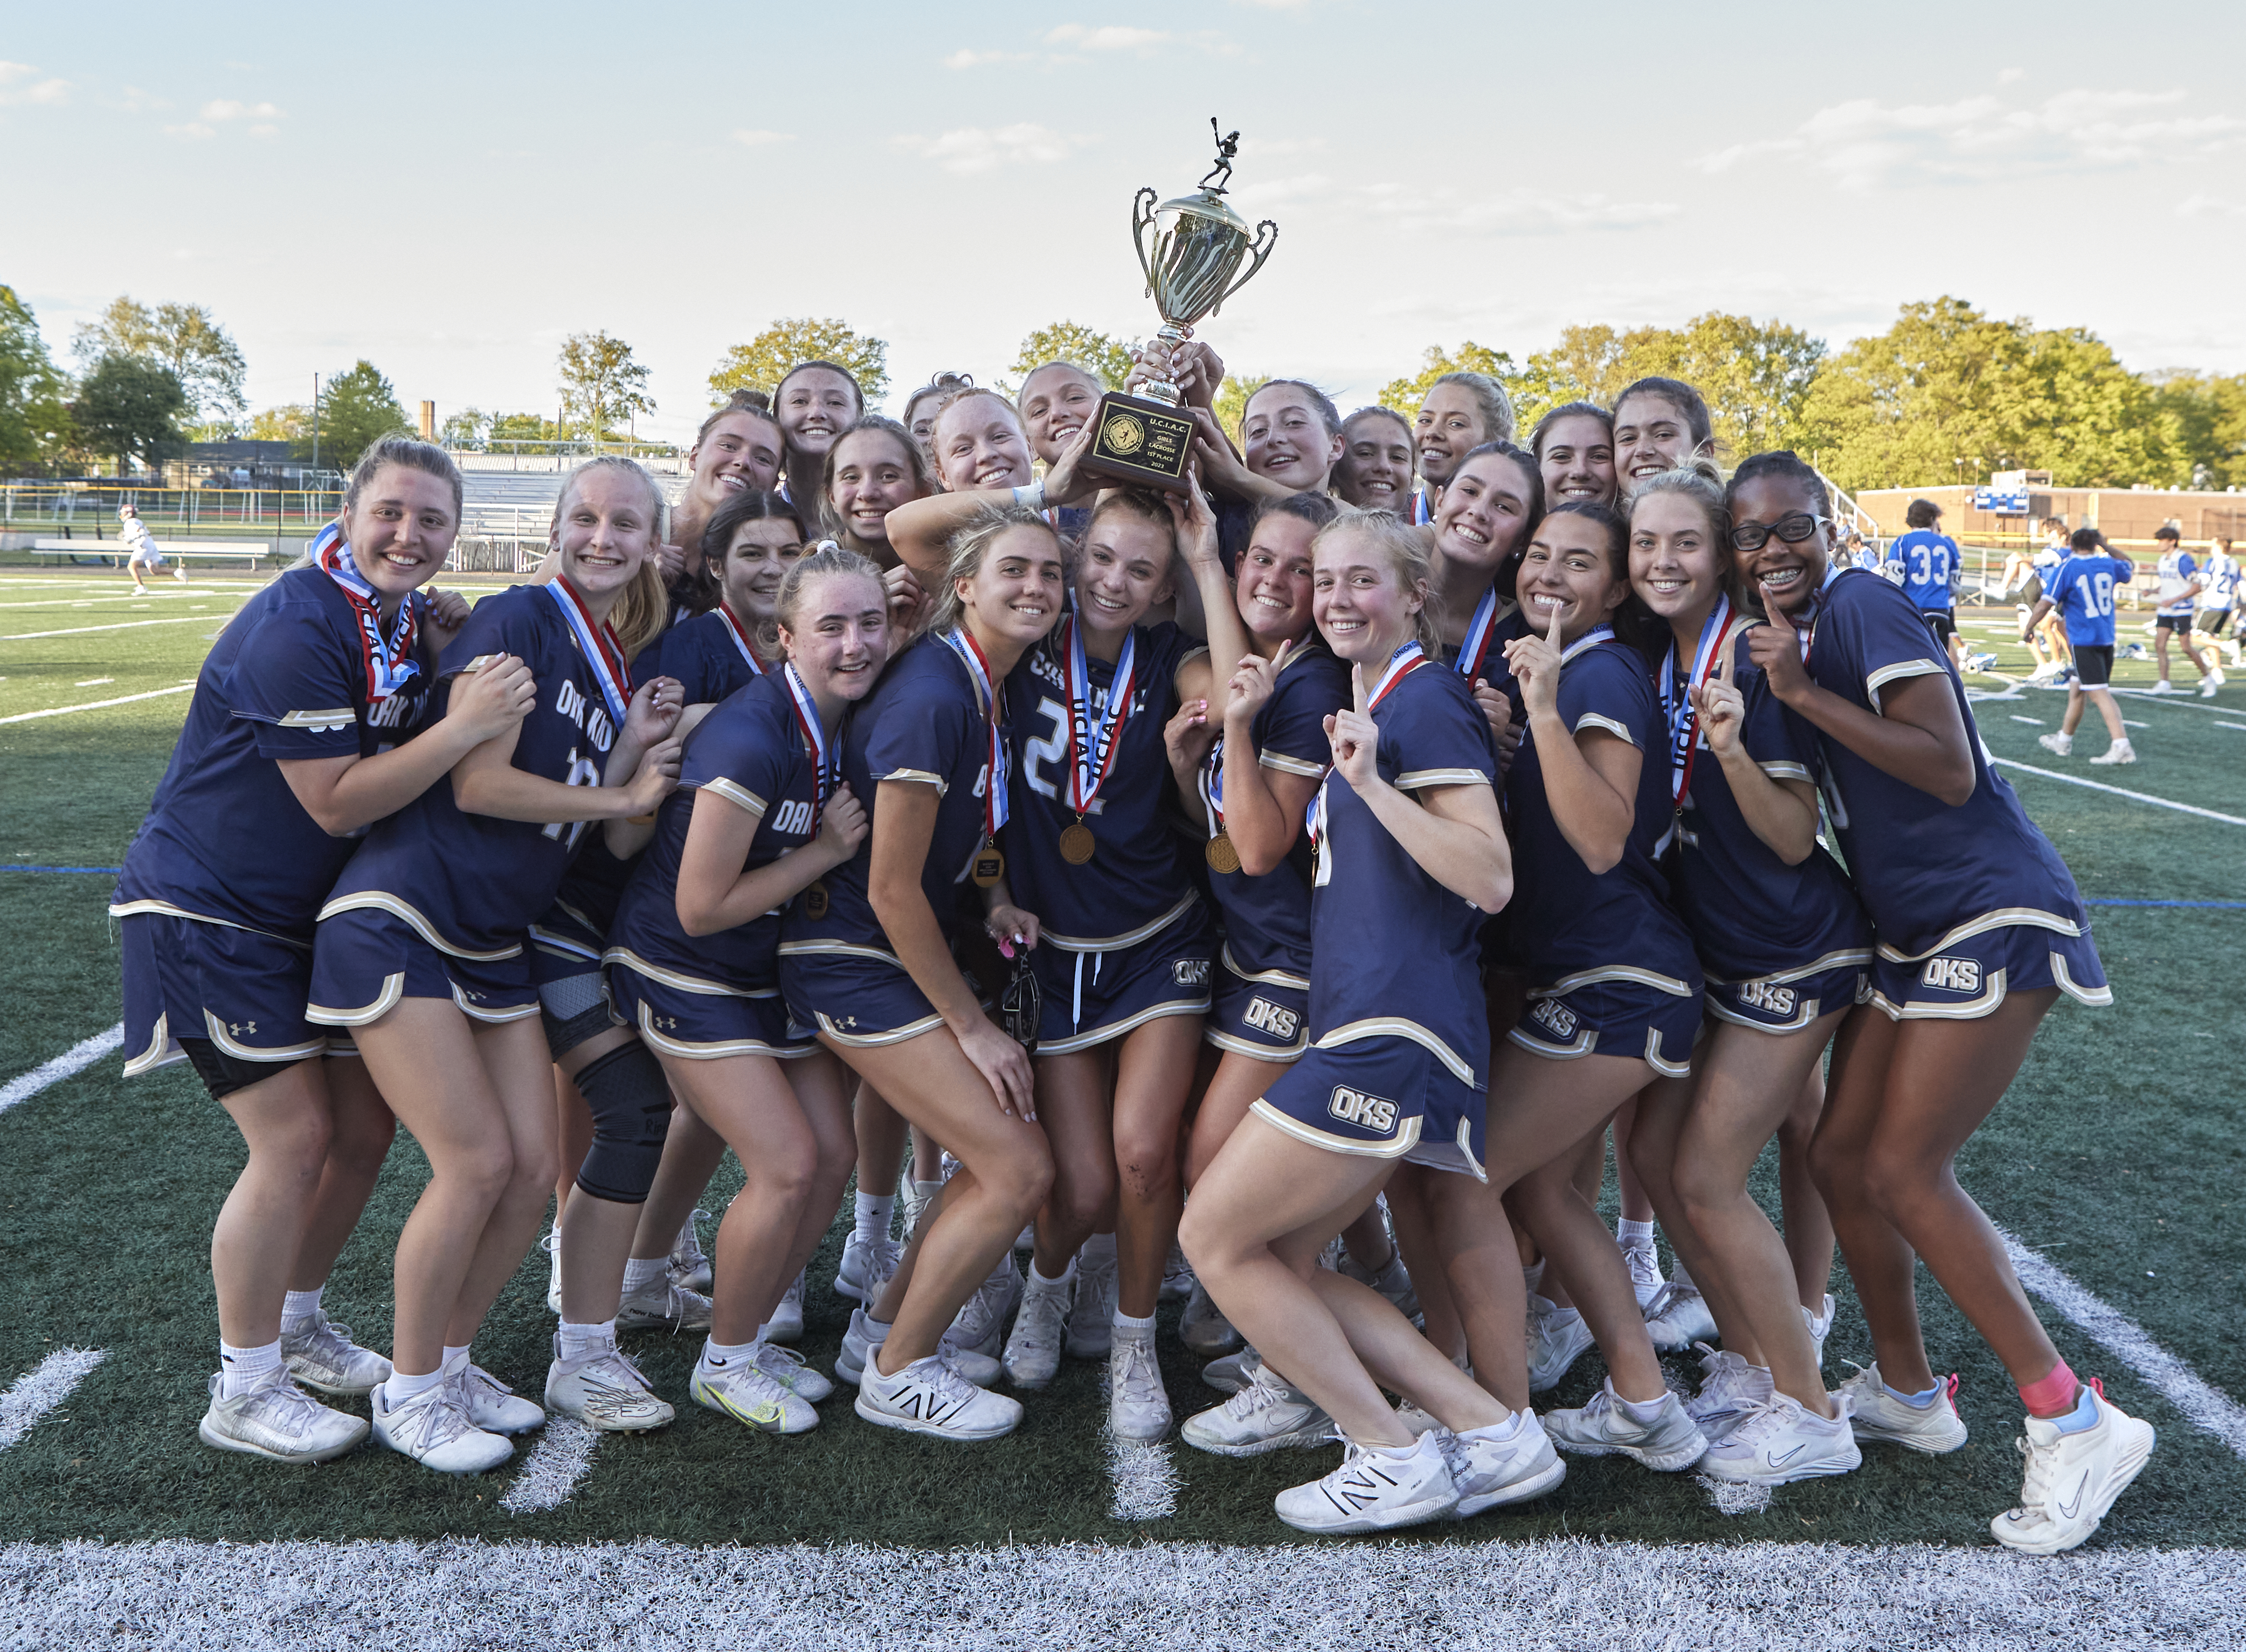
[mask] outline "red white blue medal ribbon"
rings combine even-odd
[[[1393,654],[1378,684],[1369,697],[1366,710],[1368,716],[1409,672],[1426,661],[1422,646],[1415,640],[1404,643]],[[1326,791],[1332,772],[1330,767],[1327,777],[1316,793],[1305,821],[1314,852],[1319,852],[1326,822]]]
[[[997,699],[1004,688],[995,678],[985,656],[972,636],[963,627],[956,627],[942,640],[956,654],[967,669],[985,717],[988,742],[985,809],[986,839],[993,840],[1008,817],[1007,756],[1001,731],[1003,713]]]
[[[565,576],[558,575],[545,588],[559,607],[578,647],[592,670],[613,722],[621,731],[627,714],[631,687],[630,676],[619,638],[606,622],[596,624],[582,601]]]
[[[370,704],[378,703],[396,693],[418,674],[419,667],[413,656],[424,596],[418,591],[409,592],[400,602],[388,638],[383,633],[378,595],[357,567],[339,523],[330,522],[322,528],[311,546],[312,559],[344,595],[357,619]]]
[[[813,758],[813,797],[807,835],[816,835],[822,815],[824,806],[839,778],[840,751],[830,754],[828,743],[817,705],[793,662],[784,664],[782,676],[805,742]]]
[[[1747,620],[1734,610],[1727,595],[1719,595],[1713,608],[1705,619],[1685,684],[1678,683],[1677,651],[1673,640],[1665,653],[1657,682],[1667,720],[1673,801],[1680,810],[1688,791],[1698,742],[1698,715],[1691,704],[1691,689],[1706,684]]]
[[[1066,806],[1080,818],[1088,812],[1119,756],[1120,732],[1129,717],[1134,686],[1135,627],[1126,634],[1112,676],[1103,714],[1095,718],[1092,708],[1092,689],[1079,616],[1072,614],[1066,619],[1067,647],[1065,656],[1071,713],[1071,758]]]
[[[1479,602],[1455,661],[1456,669],[1470,683],[1481,676],[1498,623],[1516,611],[1519,604],[1500,600],[1494,582]]]
[[[717,610],[743,659],[755,675],[763,676],[764,669],[755,655],[745,629],[726,604],[721,602]]]

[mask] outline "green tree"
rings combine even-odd
[[[248,438],[255,440],[302,442],[309,449],[312,428],[311,412],[309,404],[288,404],[261,410],[250,418],[246,432]]]
[[[1455,354],[1447,353],[1439,346],[1429,346],[1424,353],[1422,369],[1417,375],[1393,379],[1383,386],[1378,402],[1412,418],[1429,390],[1443,374],[1454,371],[1475,371],[1494,377],[1517,402],[1520,374],[1510,355],[1469,341],[1461,343]]]
[[[169,368],[189,398],[193,410],[208,418],[243,412],[247,405],[242,391],[247,367],[239,348],[206,307],[166,303],[152,309],[125,296],[112,302],[97,321],[81,325],[73,336],[73,350],[81,360],[92,363],[109,356],[140,357]]]
[[[327,381],[317,411],[316,437],[322,466],[348,472],[369,446],[385,435],[412,432],[414,429],[388,379],[363,357],[348,371]],[[299,440],[299,451],[309,455],[310,441]]]
[[[1800,426],[1802,406],[1826,354],[1825,342],[1779,321],[1758,322],[1752,317],[1710,311],[1678,330],[1650,327],[1620,331],[1606,324],[1570,325],[1551,349],[1532,354],[1524,368],[1508,381],[1524,436],[1549,409],[1579,398],[1610,407],[1626,385],[1643,376],[1674,377],[1696,386],[1708,401],[1714,433],[1724,452],[1736,456],[1790,443]]]
[[[0,464],[11,472],[41,462],[66,445],[71,429],[65,400],[70,388],[65,376],[53,364],[33,313],[9,286],[0,285]]]
[[[1213,401],[1213,411],[1221,426],[1230,437],[1236,445],[1242,443],[1241,429],[1248,400],[1274,376],[1267,374],[1228,374],[1218,387]]]
[[[491,418],[488,440],[495,445],[508,442],[558,442],[567,439],[562,427],[554,421],[534,412],[509,414],[494,413]]]
[[[1000,382],[1010,395],[1036,368],[1053,361],[1068,361],[1088,370],[1109,390],[1121,390],[1133,365],[1139,342],[1123,340],[1067,320],[1038,328],[1024,339],[1010,371],[1013,383]]]
[[[2158,411],[2168,425],[2181,483],[2195,487],[2221,488],[2246,485],[2246,374],[2222,377],[2168,370],[2147,375]]]
[[[635,361],[630,345],[602,331],[571,336],[565,340],[557,362],[563,422],[596,439],[612,439],[617,426],[657,405],[646,391],[650,370]]]
[[[153,466],[163,448],[180,440],[180,422],[190,411],[189,399],[172,370],[139,356],[112,355],[99,358],[79,383],[71,411],[80,440],[89,452],[117,459],[120,472],[135,459]]]
[[[749,389],[773,392],[788,370],[800,362],[815,359],[832,361],[849,370],[859,381],[868,411],[878,406],[888,389],[886,341],[854,331],[846,323],[836,319],[793,318],[779,320],[746,343],[731,347],[708,377],[713,407],[722,405],[736,390]]]
[[[493,417],[471,406],[446,417],[440,428],[440,439],[447,445],[475,451],[481,449]]]

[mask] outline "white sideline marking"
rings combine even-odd
[[[0,1547],[0,1583],[12,1646],[79,1652],[91,1644],[330,1649],[361,1637],[398,1646],[754,1646],[779,1652],[868,1647],[1210,1649],[1502,1647],[1520,1652],[1717,1646],[1941,1647],[1950,1652],[2241,1644],[2246,1623],[2236,1551],[2093,1546],[2051,1561],[1980,1547],[1753,1542],[1652,1545],[1564,1539],[1299,1545],[1039,1545],[949,1549],[507,1542],[18,1543]],[[1502,1530],[1496,1516],[1460,1529]]]
[[[2234,731],[2246,731],[2246,724],[2227,723],[2218,723],[2213,726],[2218,729],[2227,730]]]
[[[0,636],[0,642],[50,638],[143,627],[191,622],[207,620],[210,615],[201,614],[191,614],[187,615],[50,630],[46,632]]]
[[[1119,1520],[1135,1521],[1167,1518],[1176,1513],[1178,1482],[1169,1444],[1126,1439],[1111,1434],[1108,1438],[1108,1459],[1113,1493],[1109,1518]]]
[[[1992,758],[1994,764],[2044,778],[2067,783],[2236,826],[2246,826],[2246,819],[2047,770],[2003,758]]]
[[[2019,723],[2039,726],[2044,726],[2044,719],[2036,718],[2016,714],[2011,714],[2011,720]]]
[[[47,1356],[38,1365],[0,1394],[0,1451],[12,1447],[44,1417],[59,1406],[93,1369],[107,1357],[107,1350],[63,1349]]]
[[[2195,1425],[2221,1440],[2242,1458],[2246,1458],[2246,1410],[2203,1381],[2191,1368],[2158,1345],[2141,1327],[2078,1284],[2047,1260],[1999,1227],[2015,1270],[2025,1287],[2047,1301],[2090,1336],[2128,1364]]]
[[[573,1418],[554,1416],[546,1425],[538,1444],[500,1500],[500,1506],[511,1513],[543,1513],[568,1501],[589,1470],[599,1433]]]
[[[172,687],[92,703],[36,710],[0,717],[0,725],[95,709],[99,709],[188,691],[196,685],[190,680]]]
[[[1769,1507],[1774,1492],[1770,1485],[1759,1483],[1724,1481],[1702,1473],[1694,1478],[1706,1496],[1711,1506],[1719,1513],[1730,1516],[1759,1513]]]
[[[29,1100],[53,1084],[69,1078],[121,1046],[125,1031],[121,1022],[105,1031],[85,1039],[63,1054],[0,1086],[0,1113]]]
[[[2151,728],[2151,724],[2126,718],[2123,718],[2124,727],[2144,729]]]

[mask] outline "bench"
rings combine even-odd
[[[200,561],[241,561],[253,571],[262,559],[273,554],[272,541],[180,541],[152,540],[153,546],[170,561],[184,564]],[[76,562],[89,558],[122,568],[130,549],[119,540],[36,539],[32,549],[42,560],[60,554]]]

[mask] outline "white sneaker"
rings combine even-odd
[[[1109,1360],[1110,1431],[1120,1438],[1154,1441],[1166,1436],[1172,1425],[1173,1415],[1157,1361],[1153,1331],[1120,1333],[1113,1336]]]
[[[895,1272],[902,1255],[902,1247],[885,1234],[867,1236],[854,1232],[845,1246],[834,1284],[835,1293],[868,1306],[875,1302]]]
[[[1038,1390],[1048,1385],[1058,1373],[1066,1319],[1074,1283],[1074,1274],[1060,1281],[1045,1281],[1032,1273],[1026,1285],[1017,1317],[1001,1358],[1008,1380],[1017,1388]]]
[[[1648,1332],[1654,1347],[1662,1351],[1683,1351],[1697,1342],[1716,1340],[1719,1334],[1700,1292],[1688,1284],[1680,1286],[1673,1279],[1666,1283],[1644,1311]]]
[[[1804,1479],[1836,1475],[1854,1471],[1862,1463],[1844,1406],[1840,1416],[1831,1421],[1814,1415],[1789,1396],[1774,1392],[1734,1426],[1726,1438],[1712,1443],[1698,1465],[1700,1472],[1716,1480],[1774,1486]]]
[[[2088,759],[2091,765],[2100,766],[2133,765],[2138,760],[2130,740],[2125,738],[2113,741],[2104,753]]]
[[[1223,1404],[1188,1418],[1181,1432],[1183,1440],[1201,1450],[1227,1457],[1248,1457],[1289,1447],[1316,1448],[1333,1441],[1332,1423],[1329,1416],[1305,1395],[1257,1363],[1243,1386]]]
[[[854,1408],[859,1417],[879,1426],[963,1441],[979,1441],[999,1438],[1012,1431],[1022,1417],[1023,1409],[1017,1401],[973,1385],[937,1356],[913,1362],[894,1375],[886,1376],[872,1364],[865,1368]]]
[[[555,1227],[539,1240],[540,1247],[549,1255],[549,1277],[547,1295],[547,1306],[549,1312],[559,1317],[562,1313],[562,1261],[559,1241],[559,1229]]]
[[[654,1329],[672,1331],[707,1330],[711,1323],[711,1304],[709,1297],[671,1283],[666,1274],[635,1293],[627,1293],[620,1302],[615,1322],[619,1332]]]
[[[476,1428],[502,1435],[516,1435],[541,1427],[548,1420],[543,1408],[524,1397],[480,1367],[468,1363],[447,1376],[446,1382],[453,1388],[470,1422]]]
[[[1024,1281],[1011,1249],[1003,1254],[997,1265],[960,1309],[944,1340],[955,1349],[995,1358],[1002,1348],[1005,1322],[1022,1295]]]
[[[357,1397],[366,1394],[391,1374],[391,1361],[352,1341],[350,1327],[330,1322],[323,1312],[316,1309],[312,1315],[298,1321],[284,1321],[280,1342],[289,1373],[301,1384],[334,1395]]]
[[[1450,1515],[1460,1499],[1441,1445],[1433,1437],[1422,1437],[1410,1449],[1350,1446],[1343,1464],[1319,1479],[1281,1492],[1274,1499],[1275,1511],[1283,1521],[1297,1530],[1337,1535],[1378,1532],[1418,1524]]]
[[[1533,1293],[1528,1296],[1528,1372],[1530,1392],[1543,1393],[1557,1386],[1576,1359],[1596,1343],[1579,1312],[1572,1308],[1562,1309],[1541,1295]]]
[[[2071,755],[2073,741],[2072,736],[2062,731],[2038,736],[2038,744],[2054,755],[2063,758]]]
[[[800,1434],[817,1428],[820,1416],[807,1398],[766,1372],[759,1364],[745,1361],[721,1370],[712,1370],[704,1360],[698,1360],[690,1384],[690,1395],[698,1404],[766,1432],[781,1435]]]
[[[1163,1277],[1158,1295],[1158,1301],[1181,1301],[1188,1299],[1198,1282],[1180,1246],[1174,1241],[1166,1261]]]
[[[1684,1408],[1711,1443],[1723,1439],[1773,1393],[1772,1373],[1766,1368],[1753,1366],[1735,1352],[1719,1351],[1704,1342],[1694,1345],[1701,1350],[1702,1383],[1697,1393],[1683,1399]]]
[[[2141,1471],[2156,1440],[2154,1428],[2111,1405],[2094,1380],[2090,1389],[2099,1420],[2090,1428],[2071,1433],[2060,1433],[2055,1421],[2027,1417],[2026,1434],[2015,1442],[2027,1462],[2020,1506],[1992,1519],[1990,1526],[1996,1540],[2011,1548],[2038,1554],[2058,1553],[2079,1545],[2095,1531],[2113,1503]]]
[[[1637,1300],[1642,1315],[1650,1305],[1666,1281],[1660,1268],[1656,1246],[1650,1241],[1623,1246],[1623,1254],[1629,1268]]]
[[[1243,1344],[1237,1353],[1212,1361],[1202,1369],[1201,1378],[1205,1384],[1221,1393],[1236,1394],[1251,1381],[1253,1373],[1260,1365],[1258,1356],[1252,1346]]]
[[[1829,1293],[1822,1298],[1821,1312],[1814,1314],[1806,1308],[1801,1309],[1804,1320],[1810,1335],[1817,1363],[1821,1371],[1824,1349],[1831,1330],[1835,1312],[1834,1301]]]
[[[2165,676],[2157,681],[2149,691],[2154,695],[2165,695],[2178,692],[2170,680]]]
[[[1443,1426],[1437,1418],[1405,1397],[1399,1400],[1395,1409],[1395,1414],[1399,1423],[1410,1431],[1415,1438],[1429,1432],[1441,1431]],[[1459,1465],[1453,1461],[1454,1478]]]
[[[188,581],[188,572],[185,566],[181,566],[174,570],[173,575],[176,581],[183,584]]]
[[[208,1381],[209,1406],[198,1428],[201,1439],[212,1447],[287,1462],[312,1463],[326,1461],[356,1447],[369,1435],[367,1421],[324,1406],[297,1387],[286,1369],[279,1369],[253,1388],[229,1399],[221,1399],[221,1377],[214,1373]]]
[[[454,1384],[449,1379],[425,1390],[391,1410],[385,1387],[376,1389],[371,1396],[373,1435],[379,1442],[440,1473],[480,1473],[509,1459],[514,1447],[505,1436],[479,1429],[470,1420]]]
[[[1460,1500],[1453,1513],[1456,1518],[1468,1518],[1492,1507],[1526,1500],[1548,1492],[1564,1481],[1567,1471],[1535,1414],[1523,1411],[1509,1424],[1449,1437],[1451,1466]]]
[[[1407,1269],[1399,1250],[1392,1254],[1390,1261],[1367,1281],[1407,1319],[1417,1324],[1424,1318]]]
[[[863,1370],[871,1362],[874,1354],[886,1340],[890,1326],[874,1321],[868,1309],[854,1309],[834,1365],[834,1375],[847,1383],[856,1384],[861,1381]]]
[[[2217,668],[2211,670],[2202,681],[2199,690],[2200,697],[2210,699],[2215,697],[2216,690],[2226,680],[2222,670]]]
[[[691,1213],[678,1234],[668,1259],[668,1274],[672,1283],[684,1289],[707,1295],[712,1288],[713,1273],[711,1260],[699,1241],[697,1223],[710,1217],[711,1212],[698,1208]]]
[[[1647,1424],[1636,1422],[1624,1411],[1609,1378],[1583,1408],[1548,1411],[1541,1418],[1545,1431],[1558,1448],[1585,1456],[1625,1455],[1657,1472],[1675,1472],[1691,1466],[1706,1451],[1708,1443],[1674,1392],[1664,1395],[1655,1419]]]
[[[544,1391],[547,1408],[600,1431],[640,1432],[664,1426],[675,1420],[675,1409],[654,1393],[636,1363],[609,1343],[579,1359],[565,1360],[559,1356],[560,1338],[555,1335],[556,1356],[551,1364]]]
[[[764,1374],[807,1401],[815,1404],[832,1397],[835,1385],[824,1375],[807,1364],[800,1354],[768,1340],[759,1344],[755,1363]]]
[[[1119,1287],[1118,1261],[1113,1252],[1096,1257],[1080,1252],[1078,1260],[1078,1280],[1073,1307],[1067,1327],[1065,1346],[1069,1356],[1080,1358],[1106,1358],[1113,1343],[1113,1320],[1117,1304]]]
[[[1180,1322],[1180,1342],[1190,1352],[1207,1360],[1231,1353],[1243,1346],[1243,1339],[1210,1298],[1204,1286],[1195,1278]]]
[[[792,1343],[800,1339],[804,1328],[803,1304],[808,1269],[797,1275],[776,1306],[763,1333],[770,1343]]]
[[[1938,1385],[1941,1390],[1932,1403],[1924,1408],[1914,1407],[1891,1395],[1881,1379],[1875,1363],[1861,1368],[1831,1395],[1836,1404],[1845,1406],[1857,1439],[1895,1443],[1930,1455],[1946,1454],[1965,1445],[1969,1434],[1953,1404],[1958,1381],[1955,1375]]]

